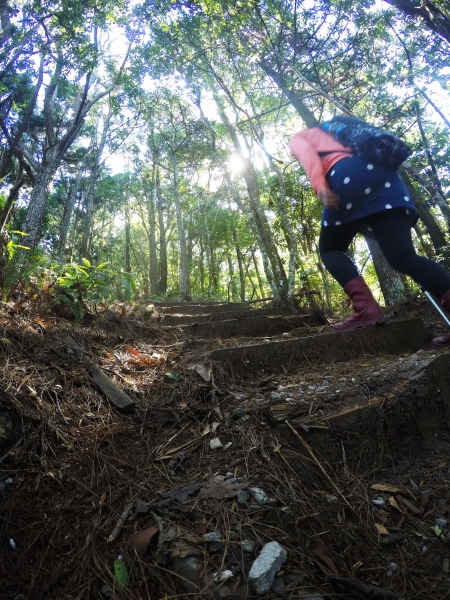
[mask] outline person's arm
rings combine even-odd
[[[339,198],[335,193],[331,191],[325,178],[322,162],[315,148],[305,137],[303,132],[299,132],[293,136],[290,142],[290,152],[303,166],[314,190],[323,205],[328,208],[336,208],[339,203]]]

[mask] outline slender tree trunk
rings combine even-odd
[[[426,231],[429,235],[436,253],[437,254],[443,254],[444,249],[446,248],[448,244],[445,236],[438,223],[432,214],[429,205],[423,198],[421,194],[417,193],[410,180],[409,174],[405,175],[404,180],[410,194],[418,210],[419,216],[425,227]]]
[[[158,295],[163,297],[167,294],[168,274],[167,243],[164,216],[164,203],[162,195],[159,172],[157,169],[156,176],[156,192],[157,208],[159,232],[160,256],[159,281],[158,286]]]
[[[0,234],[3,230],[5,225],[9,220],[11,209],[14,203],[18,196],[20,190],[25,180],[23,167],[20,164],[19,170],[17,174],[15,183],[9,191],[7,200],[4,207],[0,213]]]
[[[233,198],[234,200],[241,210],[246,215],[250,227],[257,241],[261,254],[267,281],[272,291],[272,295],[277,299],[279,296],[278,292],[274,279],[269,259],[266,251],[267,249],[264,243],[254,218],[254,213],[246,203],[242,202],[239,194],[235,192],[233,184],[228,173],[224,171],[224,176],[230,188],[233,192]]]
[[[262,205],[260,201],[260,193],[258,181],[254,167],[250,160],[243,153],[239,139],[224,110],[221,99],[215,94],[215,99],[221,119],[233,143],[236,152],[240,157],[244,164],[243,175],[247,190],[250,209],[252,213],[253,221],[258,232],[259,241],[261,242],[261,250],[265,249],[265,254],[270,264],[273,286],[273,292],[278,301],[284,302],[287,298],[288,290],[288,283],[284,267],[279,255],[278,250],[274,241],[270,227]]]
[[[252,249],[251,251],[252,259],[257,279],[260,292],[261,298],[265,298],[265,294],[264,287],[260,272],[257,258],[254,251]]]
[[[202,235],[199,240],[200,255],[199,258],[199,278],[201,297],[205,297],[205,263],[204,265],[205,259],[205,252],[203,239]]]
[[[156,198],[156,168],[153,164],[152,175],[152,179],[149,193],[147,203],[149,227],[148,235],[149,251],[149,263],[150,293],[155,296],[158,292],[158,264],[157,255],[156,232],[156,210],[155,206]]]
[[[58,248],[58,256],[62,258],[66,244],[70,223],[77,197],[85,167],[85,160],[84,158],[78,172],[75,181],[73,181],[68,194],[67,195],[64,205],[63,214],[60,226]],[[86,159],[87,153],[85,157]]]
[[[319,123],[315,117],[313,112],[310,110],[301,97],[301,91],[291,88],[280,69],[277,72],[266,60],[261,60],[260,65],[267,75],[269,75],[271,78],[291,103],[293,107],[302,119],[308,129],[309,128],[316,127]]]
[[[90,254],[89,249],[89,245],[94,214],[94,203],[95,191],[100,174],[100,168],[103,152],[106,144],[106,140],[109,129],[111,116],[111,111],[105,119],[98,147],[94,153],[90,181],[85,204],[85,209],[83,231],[80,252],[81,257],[87,258]]]
[[[234,268],[233,261],[231,254],[228,254],[228,259],[229,281],[228,289],[229,297],[229,301],[231,295],[231,301],[237,301],[238,297],[238,292],[236,283],[235,272]]]
[[[266,155],[270,163],[278,178],[280,189],[280,194],[276,196],[277,208],[282,221],[284,234],[289,251],[288,287],[288,298],[293,298],[295,293],[295,285],[297,265],[298,249],[298,237],[290,219],[287,214],[285,207],[286,197],[285,180],[282,172],[276,164],[272,157],[267,152]]]
[[[232,231],[233,242],[235,246],[239,272],[240,290],[240,299],[243,303],[245,300],[245,273],[244,262],[242,254],[238,240],[237,233],[233,226]]]
[[[407,162],[404,162],[402,167],[411,177],[414,180],[429,194],[433,202],[439,207],[446,222],[449,229],[450,227],[450,208],[446,200],[432,184]]]
[[[252,300],[257,296],[258,292],[257,288],[249,271],[249,265],[252,260],[252,256],[248,262],[248,264],[245,260],[243,263],[245,271],[246,274],[252,288],[251,300]],[[263,294],[263,289],[264,288],[260,287],[260,297],[264,297]]]
[[[179,245],[179,255],[180,259],[179,264],[179,287],[181,296],[183,300],[191,300],[189,269],[186,236],[181,208],[181,203],[179,195],[178,166],[176,155],[172,154],[173,177],[174,201],[176,212],[177,225]]]
[[[126,273],[131,273],[131,229],[129,212],[127,209],[125,212],[125,269],[124,269]]]

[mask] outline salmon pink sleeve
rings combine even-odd
[[[293,136],[290,142],[290,149],[291,155],[295,157],[303,166],[307,174],[311,184],[316,194],[323,189],[330,190],[326,180],[322,162],[315,148],[306,138],[305,134],[307,130],[298,133]]]

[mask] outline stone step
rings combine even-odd
[[[162,306],[154,305],[158,310],[164,314],[192,315],[201,314],[210,314],[220,312],[232,312],[238,310],[250,310],[251,306],[249,303],[244,302],[242,303],[200,303],[190,304],[186,303],[175,305]]]
[[[320,363],[349,361],[362,355],[394,354],[409,351],[415,352],[427,342],[427,334],[421,319],[417,318],[373,327],[364,328],[345,332],[324,334],[248,346],[216,350],[209,354],[209,358],[220,365],[220,375],[232,374],[234,378],[264,377],[271,374],[295,372],[304,365]],[[220,378],[218,372],[216,381]]]
[[[250,317],[243,319],[223,320],[215,322],[210,322],[198,323],[177,328],[181,333],[187,337],[200,337],[206,339],[218,338],[223,339],[234,337],[272,337],[288,333],[295,334],[295,330],[301,328],[308,328],[307,334],[310,327],[316,327],[322,324],[318,316],[314,315],[297,315],[284,317],[275,316],[271,317],[265,316]],[[299,333],[305,334],[305,331]]]
[[[294,309],[288,306],[276,307],[234,311],[222,313],[223,312],[209,314],[189,315],[173,315],[167,314],[162,317],[162,325],[177,326],[188,325],[196,323],[217,322],[217,321],[238,319],[251,318],[259,316],[286,316],[295,314]]]

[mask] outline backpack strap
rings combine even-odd
[[[340,153],[346,153],[350,155],[353,155],[353,152],[349,150],[334,150],[332,151],[327,151],[319,152],[317,153],[320,158],[321,156],[321,158],[327,155],[339,152]]]

